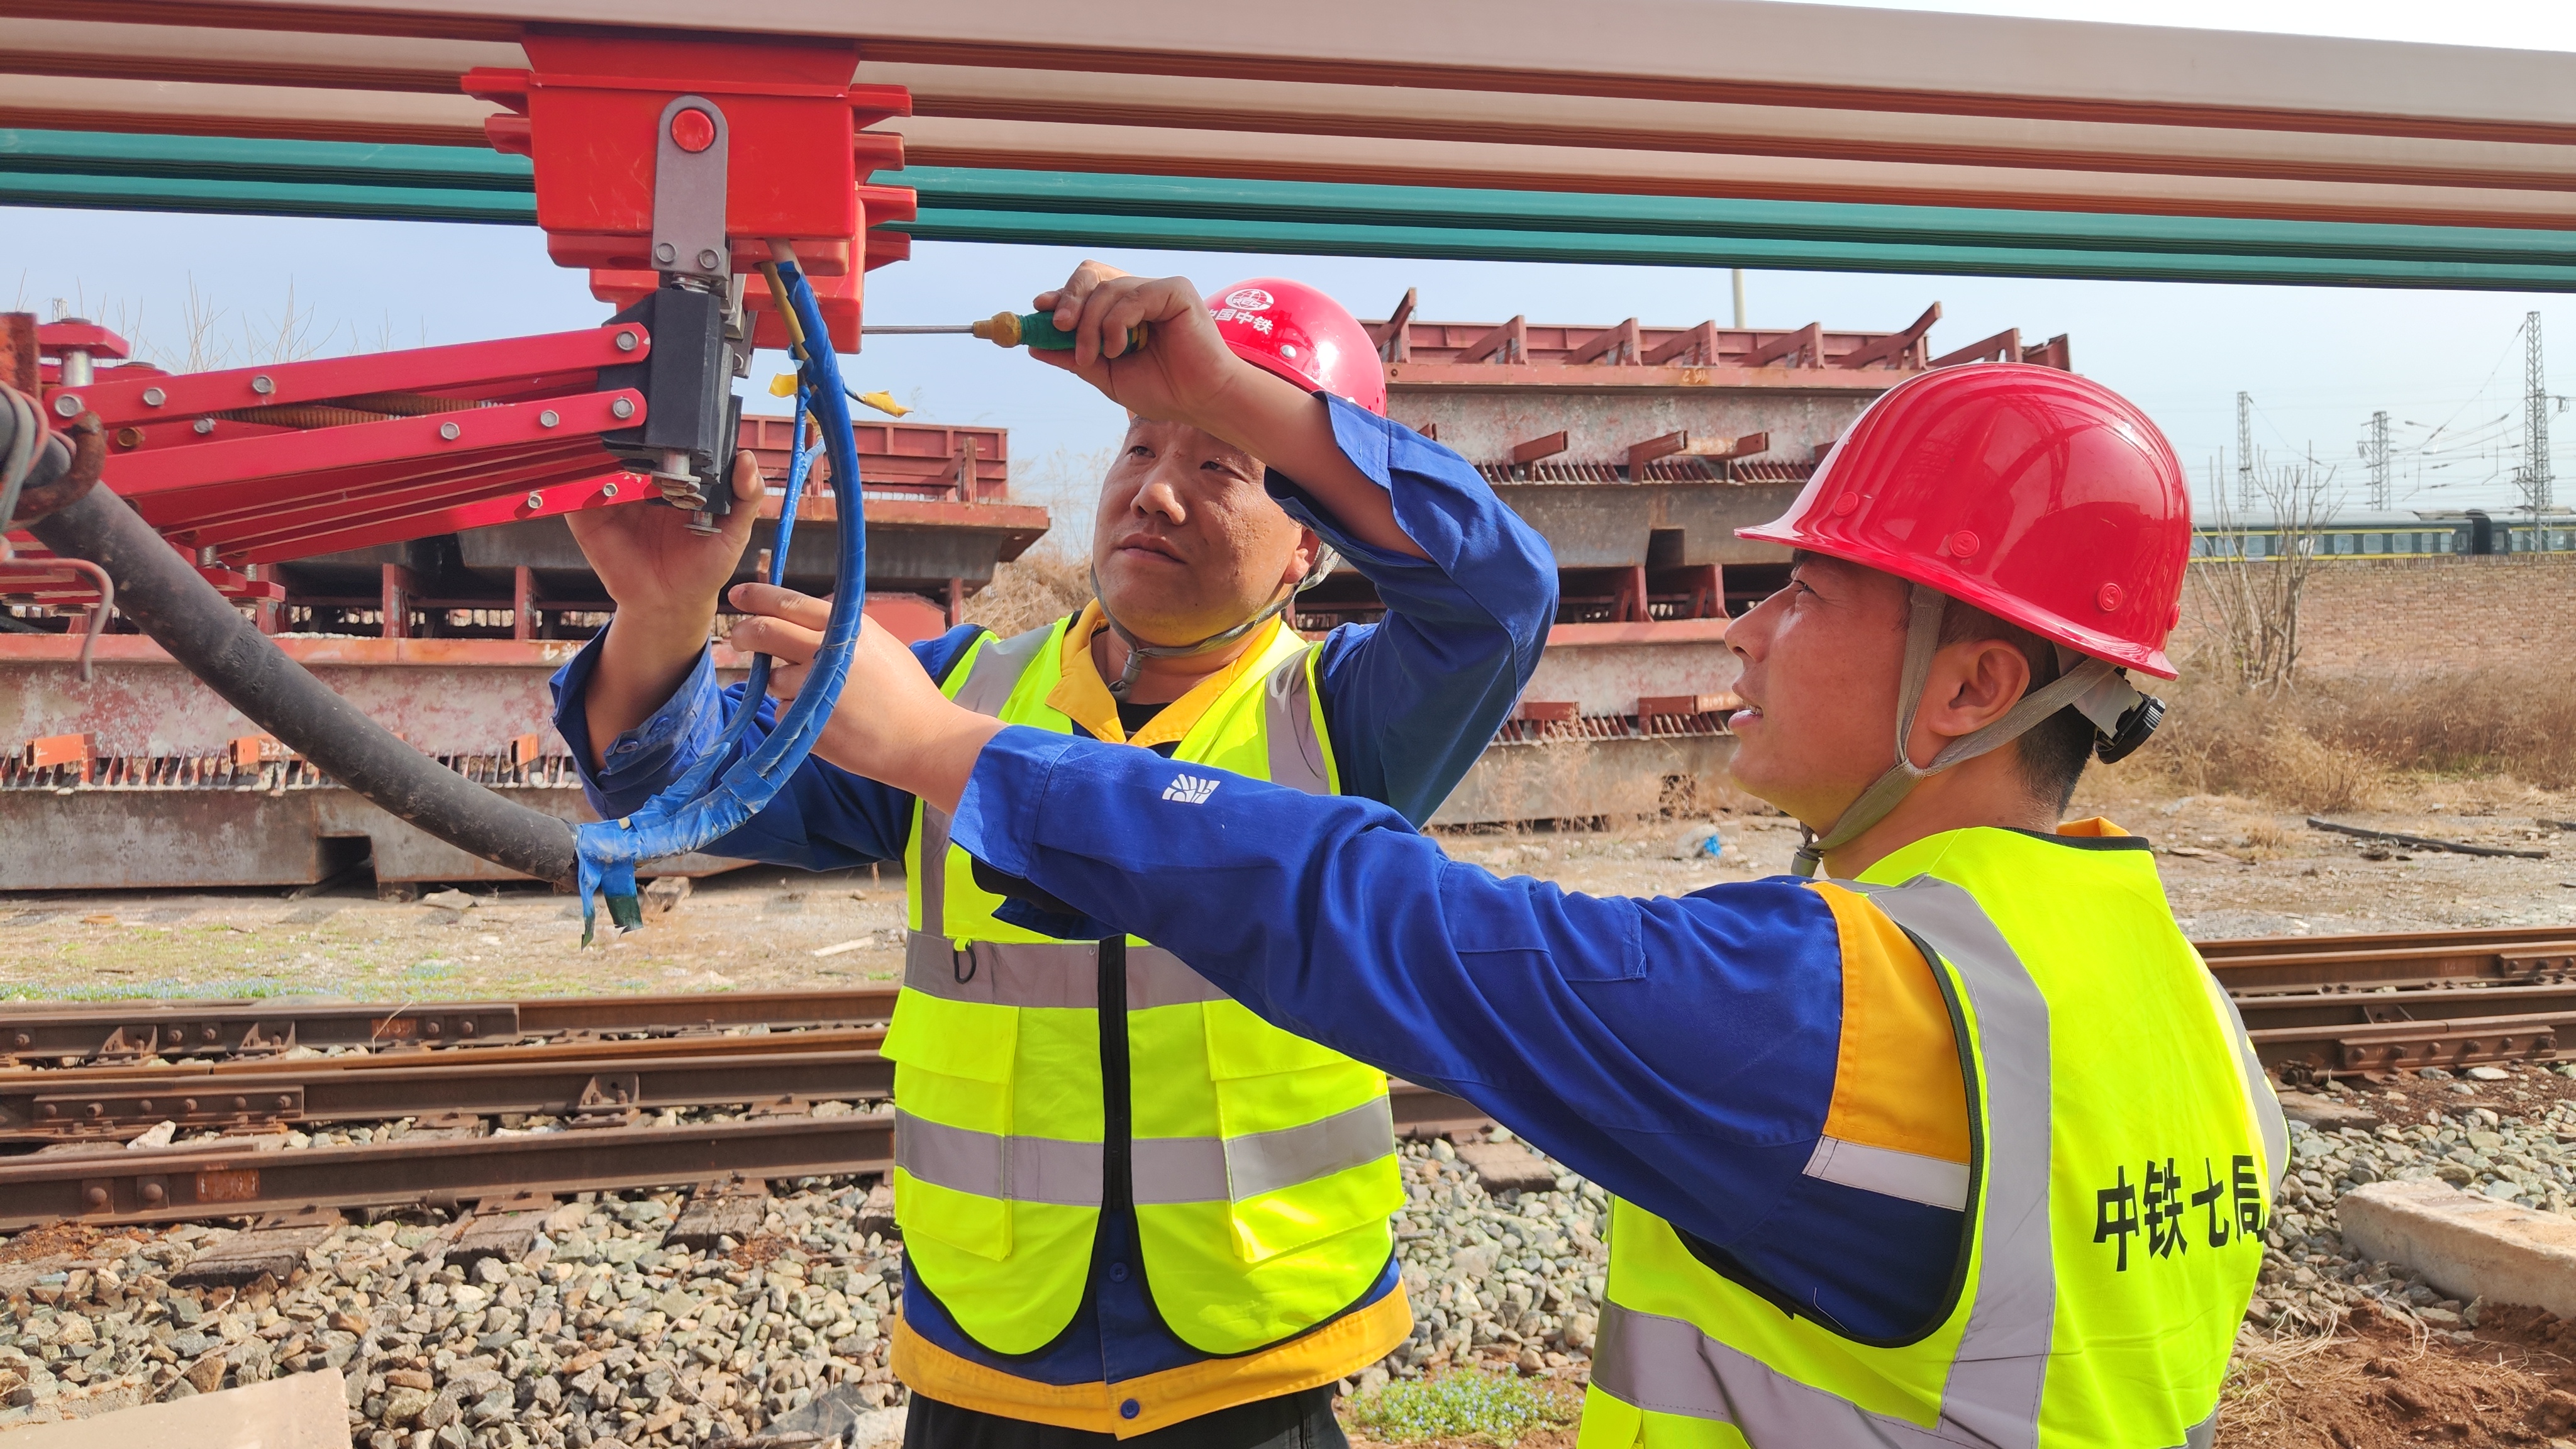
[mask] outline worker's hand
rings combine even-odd
[[[626,623],[641,615],[673,613],[701,616],[698,639],[703,642],[705,624],[712,621],[716,596],[738,567],[757,517],[764,484],[756,459],[749,451],[736,451],[730,480],[737,507],[719,519],[717,532],[704,536],[689,530],[689,512],[655,500],[570,513],[565,516],[576,542]],[[628,485],[650,489],[649,482]]]
[[[764,486],[756,460],[748,451],[737,451],[730,479],[736,503],[711,536],[692,533],[687,512],[655,500],[575,512],[565,517],[576,542],[617,608],[583,698],[594,765],[603,765],[615,736],[644,722],[667,701],[697,661],[713,626],[717,595],[740,562],[756,517]]]
[[[944,697],[911,650],[870,619],[864,623],[837,706],[813,748],[813,754],[843,768],[916,795],[942,809],[953,810],[982,745],[1000,728],[999,722],[956,705]],[[782,702],[792,700],[805,684],[829,614],[831,602],[762,584],[743,584],[733,589],[729,600],[745,614],[729,638],[738,650],[771,654],[775,660],[769,692]]]
[[[1075,335],[1071,351],[1031,349],[1029,355],[1077,374],[1130,411],[1152,420],[1183,423],[1225,437],[1225,421],[1243,410],[1235,399],[1246,389],[1274,379],[1239,358],[1220,337],[1202,299],[1186,278],[1140,278],[1095,261],[1084,261],[1062,288],[1036,296],[1035,307],[1052,312],[1056,327]],[[1148,341],[1141,351],[1128,350],[1129,334],[1139,322],[1148,325]]]

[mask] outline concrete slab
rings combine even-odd
[[[1488,1193],[1499,1193],[1507,1190],[1546,1191],[1556,1187],[1557,1169],[1516,1142],[1469,1142],[1456,1146],[1457,1158],[1470,1168]]]
[[[2278,1094],[2284,1114],[2290,1119],[2326,1132],[2351,1127],[2369,1130],[2381,1126],[2384,1120],[2380,1114],[2354,1103],[2321,1094],[2283,1091]]]
[[[246,1287],[265,1274],[283,1285],[303,1266],[306,1250],[323,1242],[339,1229],[337,1221],[307,1225],[253,1228],[223,1240],[170,1277],[171,1288]]]
[[[236,1389],[120,1409],[88,1418],[28,1426],[0,1435],[8,1449],[222,1449],[351,1449],[346,1383],[337,1371],[292,1375]]]
[[[2344,1239],[2362,1254],[2411,1266],[2446,1294],[2463,1300],[2534,1306],[2564,1317],[2576,1317],[2576,1220],[2461,1191],[2439,1180],[2370,1183],[2342,1196],[2336,1207]]]
[[[768,1201],[766,1182],[728,1181],[703,1185],[694,1191],[663,1240],[664,1246],[701,1252],[715,1250],[721,1238],[730,1237],[739,1245],[756,1235],[764,1222]]]

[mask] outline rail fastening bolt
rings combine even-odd
[[[246,1112],[248,1108],[247,1097],[237,1096],[232,1099],[232,1107],[235,1112]]]
[[[275,1107],[282,1112],[291,1109],[293,1102],[292,1095],[281,1093],[274,1098]]]
[[[94,1184],[88,1187],[84,1194],[85,1201],[90,1208],[98,1208],[106,1206],[110,1197],[106,1186]]]
[[[166,1198],[166,1189],[160,1181],[148,1181],[141,1185],[141,1195],[146,1204],[159,1205]]]

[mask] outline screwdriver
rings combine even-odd
[[[863,325],[861,331],[868,335],[974,335],[1006,348],[1022,346],[1046,350],[1070,350],[1074,344],[1074,334],[1056,328],[1051,311],[1016,314],[1005,311],[985,320],[963,325]],[[1149,325],[1139,322],[1128,331],[1128,348],[1131,352],[1146,345]]]

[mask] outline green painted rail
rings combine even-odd
[[[917,189],[921,216],[893,227],[924,239],[1155,247],[1186,250],[2086,278],[2525,291],[2576,291],[2576,232],[1843,204],[917,167],[883,177]],[[534,224],[533,176],[527,159],[459,147],[0,129],[0,203],[34,206]]]

